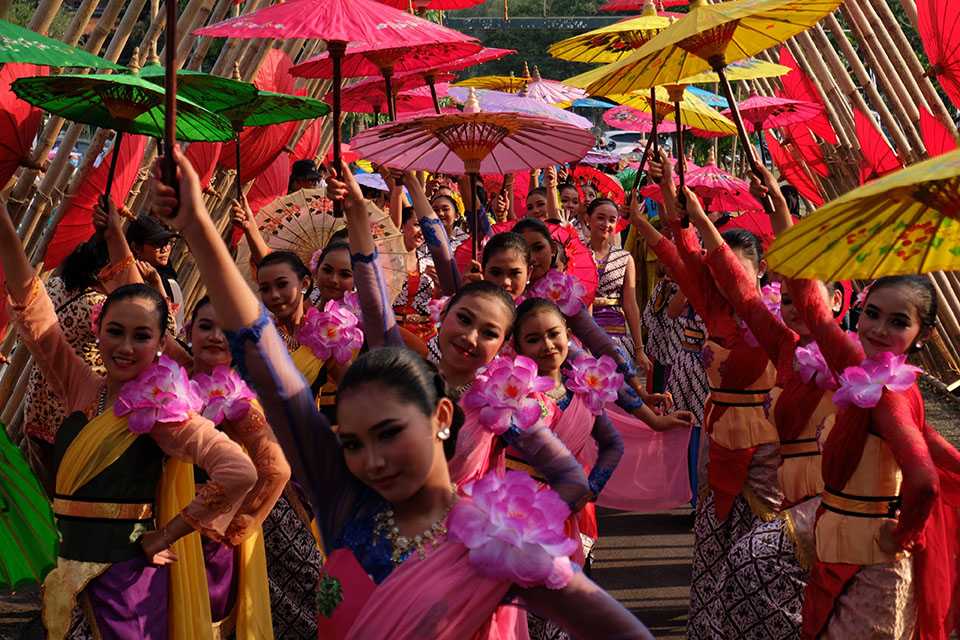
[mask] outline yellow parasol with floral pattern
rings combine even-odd
[[[847,279],[872,279],[882,276],[960,270],[960,149],[913,165],[862,186],[829,203],[777,238],[766,257],[770,268],[784,276],[826,280]]]
[[[618,61],[641,47],[654,36],[674,22],[671,18],[658,15],[652,0],[647,0],[640,16],[587,32],[552,44],[548,49],[550,56],[565,60],[592,63],[609,63]]]

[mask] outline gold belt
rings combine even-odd
[[[620,298],[606,297],[596,297],[594,300],[594,306],[599,307],[620,306]]]
[[[412,313],[408,314],[397,314],[396,319],[398,323],[405,323],[422,324],[431,323],[432,321],[431,317],[421,314]]]
[[[53,512],[58,516],[98,519],[125,520],[148,520],[153,518],[153,503],[117,503],[74,500],[63,498],[55,498],[53,502]]]
[[[605,326],[607,327],[602,327],[607,334],[616,335],[626,335],[628,329],[624,326]]]
[[[819,443],[816,437],[792,440],[782,440],[780,450],[782,459],[812,456],[816,456],[820,455]]]
[[[505,460],[505,465],[507,469],[519,471],[526,473],[536,480],[545,484],[547,483],[547,480],[532,466],[516,458],[514,458],[508,455]]]
[[[737,390],[710,388],[710,401],[716,406],[739,407],[755,407],[764,406],[767,402],[770,389],[756,390]]]
[[[826,510],[843,515],[870,518],[894,518],[900,506],[900,496],[863,496],[846,494],[828,488],[823,492],[822,505]]]

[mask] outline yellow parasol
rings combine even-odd
[[[952,271],[960,269],[960,149],[913,165],[866,184],[829,203],[777,238],[766,257],[771,269],[788,277],[798,277],[831,281],[838,279],[870,279],[887,275],[926,273],[939,270]]]
[[[608,63],[618,61],[641,47],[652,38],[672,23],[673,19],[658,15],[652,0],[647,0],[639,17],[631,19],[598,29],[552,44],[548,49],[550,55],[563,60],[592,63]]]
[[[778,64],[769,62],[754,58],[748,58],[729,64],[725,70],[727,79],[731,81],[748,80],[782,76],[790,72],[791,68]],[[610,67],[608,65],[595,68],[565,80],[564,84],[585,89],[605,76],[608,72]],[[714,83],[719,81],[719,77],[714,71],[707,71],[679,80],[677,84],[691,84]]]
[[[667,87],[659,86],[654,89],[655,101],[651,101],[651,96],[646,91],[625,95],[606,96],[623,105],[647,112],[661,111],[666,114],[663,118],[669,120],[676,120],[676,104],[673,98],[677,96],[683,125],[709,132],[728,135],[736,135],[736,128],[733,122],[682,85],[671,85]]]
[[[602,76],[586,88],[593,95],[623,94],[660,85],[677,83],[709,69],[715,72],[724,96],[730,105],[732,117],[746,149],[750,146],[725,70],[726,64],[749,57],[781,43],[811,27],[838,7],[842,0],[734,0],[717,4],[707,4],[706,0],[691,0],[689,13],[656,36],[634,53],[620,61],[607,66]],[[751,167],[757,172],[756,160],[750,154]],[[770,208],[769,200],[765,199],[765,208]]]
[[[531,78],[521,78],[513,75],[505,76],[490,75],[488,76],[480,76],[469,78],[453,83],[456,86],[468,87],[500,91],[510,93],[518,93],[524,89],[531,80]]]

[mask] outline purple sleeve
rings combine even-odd
[[[567,317],[569,327],[587,349],[597,357],[604,355],[611,357],[617,364],[618,371],[626,377],[631,377],[636,374],[634,366],[616,346],[610,336],[598,325],[586,306],[581,305],[580,309],[575,315]]]
[[[461,288],[461,280],[459,272],[451,251],[449,238],[441,221],[436,218],[421,218],[420,223],[423,236],[433,259],[439,282],[438,283],[444,296],[454,295]]]
[[[589,492],[588,482],[583,468],[562,442],[550,429],[541,424],[522,430],[512,425],[501,437],[522,455],[523,459],[545,477],[550,487],[558,493],[568,505],[577,505]]]
[[[589,475],[588,481],[590,489],[594,495],[599,495],[617,467],[624,453],[624,447],[623,440],[605,412],[595,418],[592,436],[597,443],[598,453],[596,462]]]
[[[260,317],[252,326],[228,333],[235,366],[256,391],[268,420],[292,469],[293,477],[304,487],[326,543],[334,540],[342,527],[356,511],[364,487],[347,469],[339,443],[327,420],[318,410],[310,387],[295,366],[276,328],[263,309]]]
[[[359,300],[365,339],[370,349],[385,346],[404,346],[396,320],[379,260],[379,253],[375,251],[368,255],[357,253],[351,255],[353,274]]]

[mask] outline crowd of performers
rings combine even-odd
[[[25,421],[61,535],[58,563],[44,581],[42,620],[50,638],[648,638],[646,627],[589,578],[591,553],[599,535],[594,504],[645,510],[695,504],[694,552],[688,632],[690,638],[946,638],[958,624],[960,454],[925,422],[916,369],[904,361],[933,331],[938,301],[927,279],[884,277],[863,291],[856,332],[847,332],[851,283],[777,279],[765,271],[762,243],[743,228],[720,231],[689,189],[678,195],[665,154],[650,166],[664,196],[656,226],[638,197],[621,203],[550,168],[516,211],[514,176],[506,176],[478,214],[464,209],[470,183],[384,171],[387,193],[362,191],[345,165],[321,178],[310,165],[291,190],[325,180],[328,197],[341,202],[346,226],[308,264],[294,253],[270,250],[245,202],[235,202],[232,216],[253,251],[252,274],[242,273],[207,213],[195,171],[178,152],[179,190],[154,181],[151,212],[125,229],[113,205],[105,201],[97,209],[95,238],[77,248],[58,275],[41,282],[4,211],[0,218],[0,257],[20,339],[35,358]],[[402,230],[411,270],[400,294],[391,300],[368,219],[374,196]],[[176,239],[184,241],[209,294],[187,310],[167,259]],[[591,252],[599,284],[588,307],[567,267],[573,249]],[[787,201],[770,173],[753,179],[754,194],[772,201],[775,233],[793,224]],[[462,263],[455,256],[479,228],[479,259]],[[638,264],[624,245],[638,242],[656,259]],[[636,286],[659,277],[641,311]]]

